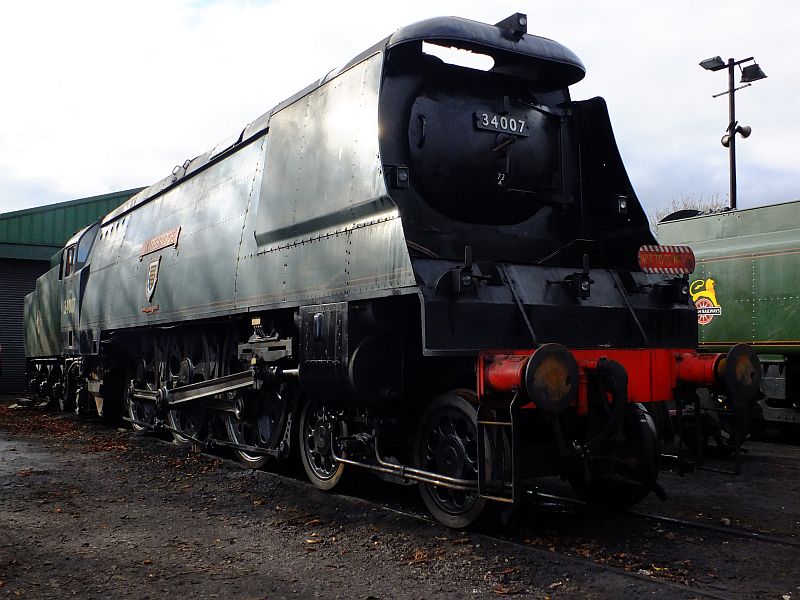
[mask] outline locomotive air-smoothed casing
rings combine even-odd
[[[377,89],[380,79],[382,54],[376,53],[271,114],[262,131],[196,171],[191,163],[170,187],[149,199],[150,187],[104,219],[91,256],[92,280],[81,305],[81,329],[99,331],[215,317],[254,310],[385,295],[399,291],[416,292],[398,212],[387,196],[377,149]]]
[[[481,31],[480,45],[460,43],[462,38],[449,21],[426,23],[428,28],[398,32],[390,41],[381,98],[382,156],[390,181],[392,199],[398,204],[422,299],[423,349],[428,355],[471,354],[485,347],[526,348],[533,337],[519,311],[524,305],[537,342],[557,342],[573,347],[692,347],[696,342],[693,311],[682,301],[655,301],[650,291],[663,282],[663,276],[625,275],[624,282],[611,269],[638,272],[637,248],[654,240],[619,156],[604,101],[599,98],[578,103],[571,100],[566,86],[582,78],[582,65],[569,51],[552,41],[526,35],[529,45],[518,46],[494,27]],[[493,56],[495,65],[488,73],[455,66],[419,52],[419,41],[432,39]],[[509,285],[478,285],[452,294],[446,279],[457,274],[468,250],[476,263],[474,272],[485,281],[513,282]],[[593,277],[591,296],[575,298],[564,282],[581,269],[586,254]],[[510,123],[524,124],[525,130],[512,131]],[[525,48],[525,61],[514,53]]]
[[[592,271],[612,267],[636,271],[636,248],[653,239],[621,162],[603,101],[571,102],[566,87],[584,76],[581,61],[559,43],[529,35],[516,40],[497,27],[445,17],[406,27],[248,125],[240,134],[189,162],[112,212],[102,221],[78,283],[64,281],[73,311],[62,316],[62,335],[70,353],[95,353],[103,332],[223,317],[246,312],[415,294],[421,298],[423,354],[476,353],[490,341],[472,323],[492,318],[503,324],[490,345],[513,348],[530,345],[518,305],[524,305],[543,339],[583,347],[619,345],[693,346],[692,311],[679,303],[652,302],[645,290],[662,278],[640,274],[621,283],[608,271],[594,279],[592,296],[574,299],[562,283],[579,269],[586,254]],[[470,248],[477,263],[508,265],[501,276],[512,279],[518,298],[508,285],[482,287],[480,294],[454,297],[436,284]],[[450,65],[422,52],[422,41],[461,46],[494,56],[495,68],[487,73]],[[618,292],[623,284],[637,293],[631,302]],[[446,141],[458,134],[463,141],[448,149]]]

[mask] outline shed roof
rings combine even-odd
[[[32,260],[47,260],[64,245],[73,233],[100,218],[140,191],[140,188],[116,192],[0,214],[0,258],[12,258]]]

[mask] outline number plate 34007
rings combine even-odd
[[[510,115],[499,115],[492,113],[477,110],[474,114],[476,126],[480,129],[516,135],[529,136],[529,127],[525,119],[516,118]]]

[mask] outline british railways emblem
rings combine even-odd
[[[698,319],[698,324],[702,325],[706,325],[716,316],[721,315],[722,309],[717,300],[715,290],[715,282],[712,278],[695,280],[691,283],[689,291],[697,309]]]

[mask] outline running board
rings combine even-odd
[[[170,389],[164,388],[157,390],[139,389],[133,388],[130,395],[135,399],[153,402],[163,408],[173,407],[223,393],[245,388],[255,388],[258,381],[254,370],[250,369],[246,371]]]

